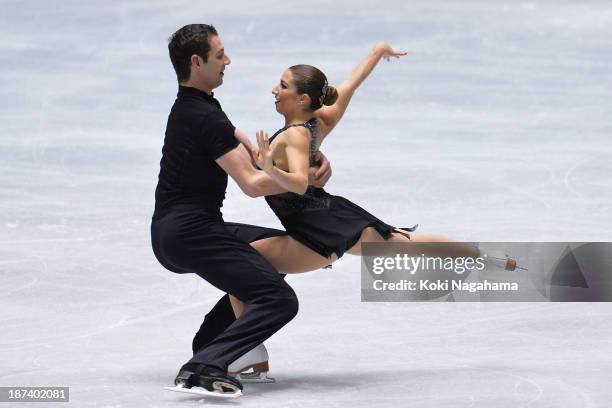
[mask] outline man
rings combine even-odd
[[[239,134],[223,112],[212,91],[223,83],[224,70],[231,62],[214,27],[203,24],[191,24],[175,32],[169,42],[169,54],[179,82],[179,91],[169,116],[160,165],[159,181],[156,190],[156,203],[151,228],[152,244],[155,255],[163,266],[176,273],[195,273],[219,289],[236,297],[246,303],[247,307],[238,320],[228,319],[226,304],[223,299],[214,310],[222,321],[212,331],[219,331],[200,343],[192,358],[181,367],[174,383],[187,388],[198,386],[208,391],[224,394],[237,394],[242,388],[240,381],[227,375],[228,365],[261,343],[290,321],[298,311],[297,296],[271,264],[245,242],[284,232],[234,224],[225,225],[220,209],[224,200],[228,173],[248,196],[254,197],[285,192],[270,177],[252,166],[250,155],[234,136]],[[328,169],[323,177],[323,183],[330,174]],[[207,321],[214,320],[209,313]]]

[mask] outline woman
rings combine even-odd
[[[275,97],[276,110],[285,117],[285,125],[269,139],[262,131],[256,133],[259,149],[251,148],[254,162],[288,192],[266,197],[267,202],[278,217],[289,235],[261,239],[250,244],[278,270],[284,273],[298,273],[322,268],[334,262],[346,252],[355,255],[361,255],[361,244],[365,242],[394,242],[398,243],[431,242],[453,242],[442,236],[411,233],[416,227],[399,229],[385,223],[345,198],[331,195],[321,188],[308,186],[308,170],[320,145],[342,118],[355,91],[371,72],[381,59],[399,58],[407,54],[393,50],[388,43],[379,43],[338,88],[328,85],[325,75],[315,67],[307,65],[292,66],[283,73],[280,81],[272,91]],[[473,246],[456,244],[452,253],[437,255],[475,257],[483,255]],[[230,296],[236,317],[241,314],[244,305],[238,300]],[[510,270],[516,266],[514,261],[504,257],[498,265]],[[230,373],[234,367],[238,373],[248,366],[238,361],[230,366]],[[261,345],[258,352],[267,360],[265,349]],[[249,360],[252,356],[245,355],[242,360]]]
[[[267,202],[283,224],[289,236],[274,237],[253,242],[253,246],[280,271],[287,273],[305,272],[323,267],[333,262],[346,252],[356,255],[361,255],[361,242],[452,242],[443,236],[410,233],[414,228],[400,229],[390,226],[344,198],[328,194],[322,188],[308,187],[308,169],[314,153],[341,119],[355,91],[371,72],[381,59],[400,58],[407,53],[394,51],[388,43],[379,43],[338,88],[328,85],[325,75],[317,68],[307,65],[298,65],[291,67],[284,72],[279,83],[272,91],[275,97],[276,110],[284,116],[286,125],[269,139],[261,130],[257,135],[259,150],[251,148],[256,164],[270,175],[275,181],[290,192],[266,197]],[[465,246],[471,248],[468,255],[478,255],[476,248]]]

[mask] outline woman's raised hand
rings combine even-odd
[[[252,148],[252,154],[258,167],[266,172],[270,172],[274,166],[274,163],[272,159],[272,152],[270,149],[268,135],[262,129],[256,133],[256,137],[259,148],[259,150]]]
[[[381,57],[388,61],[389,61],[391,57],[398,58],[407,55],[407,52],[394,50],[388,43],[381,42],[375,45],[374,49],[379,52]]]

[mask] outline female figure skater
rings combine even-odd
[[[368,242],[453,242],[444,236],[411,233],[416,227],[400,229],[387,224],[347,199],[327,193],[324,189],[308,185],[308,170],[320,145],[342,118],[355,91],[368,76],[381,59],[400,58],[408,53],[396,51],[388,43],[379,43],[338,88],[329,86],[325,74],[311,65],[295,65],[286,70],[272,92],[275,97],[276,110],[285,117],[285,125],[269,139],[262,131],[256,133],[259,149],[251,148],[255,163],[289,192],[265,197],[271,208],[280,220],[289,235],[264,238],[250,244],[278,270],[285,273],[298,273],[322,268],[334,262],[346,252],[355,255],[361,255],[361,243]],[[245,364],[253,358],[268,359],[262,344],[229,366],[231,373],[233,368],[238,372],[248,368]],[[482,255],[477,248],[469,245],[457,245],[450,256],[478,257]],[[235,315],[240,316],[244,306],[239,300],[230,296]],[[504,258],[499,265],[510,270],[514,269],[513,260]]]
[[[255,241],[251,245],[279,270],[285,273],[297,273],[318,269],[334,262],[346,252],[355,255],[361,255],[361,242],[453,242],[444,236],[412,233],[414,227],[400,229],[387,224],[343,197],[331,195],[322,188],[308,186],[308,168],[321,144],[341,119],[356,89],[369,75],[381,59],[400,58],[408,53],[396,51],[387,43],[379,43],[338,88],[329,86],[325,74],[311,65],[295,65],[286,70],[272,92],[275,97],[276,110],[285,117],[285,125],[269,139],[263,131],[257,132],[258,150],[252,147],[252,154],[257,165],[289,192],[265,197],[267,202],[278,217],[289,235],[273,237]],[[465,244],[463,256],[478,256],[478,250],[474,247]]]
[[[260,150],[252,149],[256,164],[273,178],[278,184],[290,192],[266,197],[268,203],[288,232],[289,236],[275,237],[255,242],[251,245],[280,271],[288,273],[303,272],[320,268],[334,262],[346,252],[360,256],[361,242],[411,242],[408,232],[414,229],[399,230],[383,222],[358,206],[342,197],[331,195],[321,188],[308,187],[307,171],[314,154],[342,117],[355,91],[382,58],[405,56],[406,52],[397,52],[384,42],[375,46],[368,56],[337,89],[328,85],[325,75],[315,67],[307,65],[292,66],[284,72],[279,83],[272,91],[275,97],[276,110],[285,117],[285,125],[269,139],[261,131],[256,135]],[[440,237],[412,235],[412,240],[431,241],[446,240]]]

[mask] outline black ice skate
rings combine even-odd
[[[188,393],[206,396],[211,396],[225,398],[235,398],[242,395],[242,385],[239,380],[228,375],[217,367],[188,363],[181,368],[176,378],[174,387],[163,387],[171,391]]]

